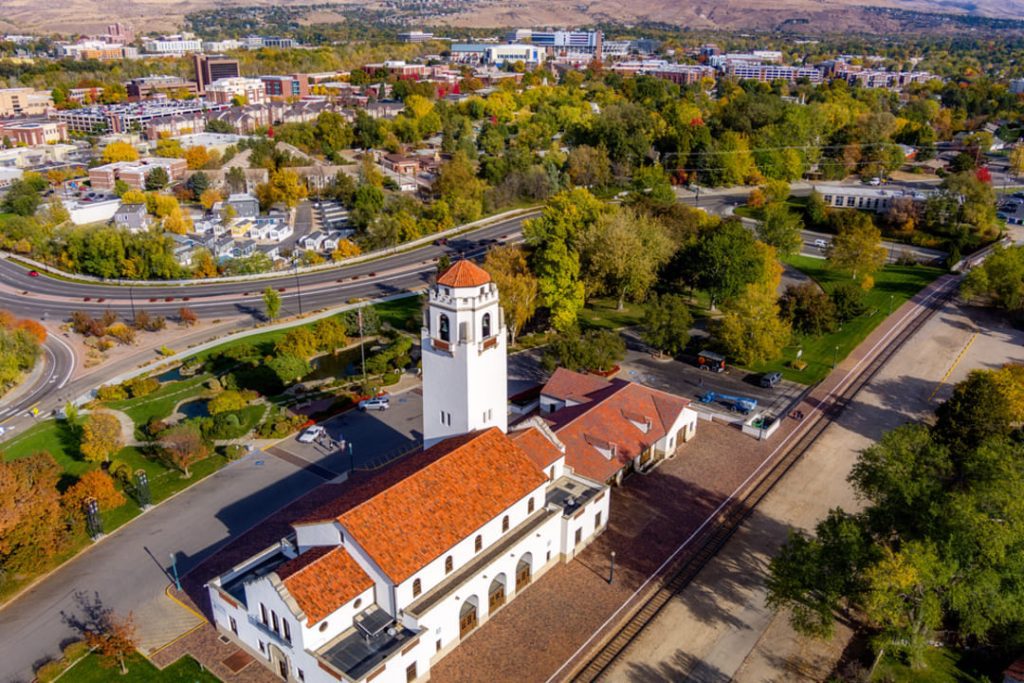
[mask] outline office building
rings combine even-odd
[[[239,60],[220,55],[208,55],[198,54],[193,57],[193,62],[198,94],[203,96],[207,87],[215,81],[224,78],[240,77]]]
[[[46,113],[53,105],[52,97],[50,91],[39,91],[29,87],[20,87],[16,88],[0,88],[0,117],[41,115]]]

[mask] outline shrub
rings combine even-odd
[[[64,658],[70,663],[72,663],[89,653],[90,649],[89,645],[83,641],[74,641],[64,646],[63,651]]]
[[[123,382],[124,387],[131,398],[139,398],[152,393],[160,387],[160,383],[158,379],[151,377],[140,376]]]
[[[246,448],[240,444],[230,444],[224,447],[224,456],[229,460],[236,460],[243,456],[246,452]]]
[[[125,389],[122,385],[107,385],[100,387],[97,391],[97,398],[102,401],[119,401],[127,399],[128,395]]]
[[[50,661],[39,667],[36,672],[36,680],[39,683],[48,683],[57,679],[68,667],[68,661],[63,660]]]
[[[166,357],[172,356],[176,353],[171,349],[166,346],[161,346],[158,352],[162,355]]]
[[[830,293],[830,297],[835,307],[835,315],[841,321],[848,321],[862,314],[866,310],[865,293],[863,289],[854,282],[841,282],[834,287]]]

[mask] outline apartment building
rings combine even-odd
[[[0,122],[0,136],[10,139],[13,144],[30,146],[59,143],[68,141],[68,132],[66,123],[58,121],[42,121],[36,122],[20,121]]]
[[[723,68],[724,73],[742,80],[756,80],[764,82],[772,82],[778,80],[794,82],[801,79],[806,79],[812,83],[820,83],[822,79],[822,73],[819,69],[811,67],[801,67],[741,62],[729,62]]]
[[[171,35],[156,39],[151,39],[144,42],[143,46],[145,52],[153,54],[176,55],[181,55],[200,52],[202,51],[202,42],[193,36],[187,35]]]
[[[127,93],[130,100],[136,101],[161,96],[172,98],[192,96],[198,95],[198,87],[196,83],[177,76],[159,75],[131,79],[126,85]]]
[[[301,98],[309,95],[310,83],[308,75],[304,74],[292,74],[288,75],[268,75],[259,77],[263,83],[266,95],[271,100],[275,101]]]
[[[69,131],[94,134],[135,132],[142,133],[155,121],[173,116],[186,117],[220,112],[230,108],[228,104],[211,103],[200,100],[150,100],[136,103],[88,107],[72,110],[63,110],[56,113],[56,118],[66,124]]]
[[[266,103],[269,99],[266,92],[263,81],[257,78],[231,77],[233,78],[220,78],[205,87],[205,96],[207,100],[219,104],[232,104],[237,98],[250,105],[260,105]]]
[[[112,192],[115,188],[116,181],[121,180],[134,189],[141,190],[145,189],[145,179],[156,167],[161,167],[166,171],[171,182],[176,182],[182,179],[187,169],[187,163],[184,159],[155,157],[132,162],[116,162],[89,169],[89,178],[92,188],[97,191]]]
[[[45,115],[47,110],[53,107],[53,100],[49,91],[39,91],[29,87],[20,87],[16,88],[0,88],[0,117]]]

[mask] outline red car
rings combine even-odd
[[[28,276],[33,277],[39,277],[40,273],[36,270],[32,270],[28,272]]]

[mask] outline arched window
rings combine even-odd
[[[412,587],[413,597],[419,596],[421,592],[421,580],[418,578],[414,580]]]
[[[482,335],[485,339],[491,336],[491,317],[489,313],[485,313],[482,317]]]
[[[528,514],[534,512],[535,507],[535,503],[533,498],[528,499]]]
[[[439,335],[441,340],[446,342],[450,341],[450,325],[448,316],[442,313],[439,318]]]
[[[482,537],[481,535],[477,535],[475,539],[475,552],[480,552],[482,549]]]
[[[451,573],[453,569],[453,560],[452,556],[448,556],[445,560],[445,574]]]
[[[510,522],[509,518],[506,514],[503,519],[502,524],[502,531],[503,533],[508,531],[509,530]]]

